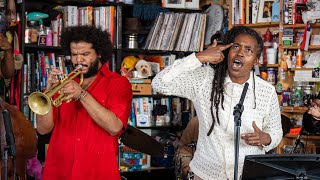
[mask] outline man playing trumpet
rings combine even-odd
[[[94,27],[84,26],[67,28],[63,33],[61,37],[61,42],[71,54],[71,60],[74,67],[82,66],[81,71],[84,77],[81,85],[77,84],[78,79],[71,80],[62,87],[59,92],[65,94],[65,100],[72,100],[68,103],[64,102],[58,107],[52,107],[48,113],[44,115],[37,115],[37,131],[41,134],[52,132],[49,148],[45,163],[43,178],[44,180],[53,179],[67,180],[108,179],[112,180],[121,178],[118,170],[116,156],[117,158],[118,137],[127,126],[127,122],[131,106],[132,95],[131,86],[127,79],[109,70],[106,62],[110,57],[112,53],[112,46],[109,34]],[[50,89],[52,85],[59,82],[57,76],[63,73],[57,69],[52,69],[48,76],[46,88]]]

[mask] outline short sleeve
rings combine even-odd
[[[112,91],[112,95],[110,96],[108,109],[114,113],[122,122],[124,127],[121,133],[127,128],[127,123],[131,108],[132,96],[132,92],[131,85],[127,79],[123,77],[122,77],[114,83],[116,84],[116,85]]]

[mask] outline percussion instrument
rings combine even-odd
[[[178,152],[175,158],[175,168],[176,180],[192,180],[194,177],[194,173],[192,172],[188,172],[184,178],[183,171],[183,161],[188,160],[190,163],[192,159],[195,151],[196,149],[196,142],[191,142],[193,143],[186,144],[182,146],[178,149]],[[181,148],[182,147],[189,147],[191,150],[191,154],[189,155],[185,155],[180,152]]]
[[[138,129],[128,125],[128,126],[125,132],[121,135],[120,140],[123,144],[131,148],[144,153],[147,154],[155,156],[163,156],[164,154],[164,149],[163,145],[156,140],[152,137],[146,134]]]

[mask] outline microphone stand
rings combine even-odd
[[[5,133],[6,143],[6,147],[5,145],[3,155],[4,163],[4,180],[7,180],[8,178],[8,155],[11,156],[12,156],[13,164],[13,179],[15,180],[16,178],[16,151],[14,135],[13,133],[11,120],[9,111],[5,109],[1,111],[2,112],[4,123],[6,135]]]
[[[249,83],[245,83],[240,99],[239,103],[234,107],[233,116],[234,114],[235,130],[235,151],[234,176],[234,180],[238,180],[238,173],[239,155],[239,148],[240,134],[241,120],[241,116],[244,109],[243,103],[248,87]]]
[[[304,130],[304,127],[302,127],[299,134],[296,139],[294,147],[292,148],[290,154],[293,154],[296,149],[298,146],[298,145],[302,145],[299,147],[303,148],[303,143],[301,141],[301,137]]]

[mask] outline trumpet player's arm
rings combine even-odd
[[[44,115],[38,115],[36,116],[37,126],[37,130],[39,134],[46,134],[52,131],[53,127],[54,127],[53,116],[54,110],[56,110],[56,108],[51,108],[49,112],[50,113],[48,113]],[[46,88],[47,90],[51,88],[51,86],[59,81],[57,78],[57,75],[60,75],[64,73],[58,69],[51,69],[50,74],[49,72],[48,78],[46,84]]]
[[[37,129],[38,133],[42,135],[47,134],[51,132],[54,126],[53,119],[53,112],[52,107],[48,114],[42,115],[37,115],[36,117],[37,125]]]
[[[112,136],[118,135],[121,132],[127,127],[127,123],[131,108],[132,94],[131,85],[126,78],[121,78],[116,82],[118,83],[116,86],[108,96],[109,96],[107,101],[113,103],[107,103],[106,108],[102,105],[88,92],[85,96],[80,99],[80,101],[91,117],[95,122]]]

